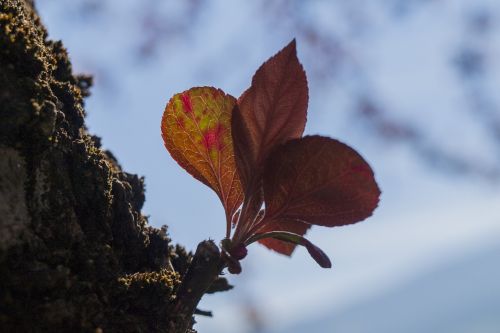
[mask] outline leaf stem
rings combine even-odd
[[[260,220],[256,223],[252,225],[252,227],[247,233],[248,236],[244,239],[244,241],[245,243],[248,239],[250,237],[260,229],[272,220],[270,219],[266,219],[264,215],[261,220]]]
[[[241,211],[239,215],[238,220],[236,224],[236,229],[234,233],[232,238],[234,243],[237,244],[245,233],[241,230],[244,230],[245,228],[246,215],[248,214],[249,204],[251,200],[252,195],[245,195],[245,199],[242,206]]]

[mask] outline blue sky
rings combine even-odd
[[[431,1],[413,11],[405,20],[399,21],[383,10],[380,2],[354,1],[366,6],[365,13],[372,23],[367,31],[353,31],[344,22],[341,2],[316,1],[309,9],[319,25],[340,35],[352,63],[360,64],[354,69],[348,66],[339,73],[340,78],[333,82],[314,74],[308,75],[310,93],[309,112],[306,133],[332,136],[355,147],[372,165],[382,192],[381,202],[373,217],[360,224],[334,229],[314,228],[307,236],[328,253],[335,267],[331,270],[319,269],[303,250],[298,250],[290,260],[253,244],[243,264],[243,275],[229,278],[236,288],[228,293],[207,296],[200,306],[216,313],[213,319],[199,318],[199,332],[251,332],[245,309],[253,304],[268,332],[281,329],[291,332],[302,323],[323,314],[338,313],[386,293],[414,278],[493,246],[500,237],[500,193],[499,186],[474,177],[449,175],[422,162],[411,146],[378,140],[366,125],[352,114],[352,92],[369,87],[397,116],[425,129],[430,139],[459,154],[490,163],[497,163],[498,147],[491,146],[480,126],[467,112],[459,112],[468,101],[449,64],[453,52],[463,41],[462,20],[468,10],[488,5],[495,10],[494,17],[500,16],[500,6],[493,1]],[[165,150],[160,134],[160,119],[166,103],[173,94],[195,86],[211,85],[237,96],[250,84],[251,77],[260,64],[299,34],[293,26],[275,24],[263,14],[259,2],[231,1],[213,1],[194,17],[182,13],[183,7],[174,1],[160,2],[148,1],[157,15],[179,20],[181,33],[159,37],[160,44],[152,56],[143,60],[136,51],[140,42],[148,39],[136,18],[144,13],[142,2],[126,1],[88,2],[99,7],[98,13],[82,14],[82,1],[38,0],[38,7],[52,39],[62,39],[70,54],[76,72],[94,74],[96,82],[86,103],[87,124],[91,133],[101,136],[104,147],[112,150],[126,171],[146,176],[147,198],[144,210],[153,226],[168,224],[172,239],[192,250],[203,238],[222,239],[225,228],[223,210],[215,194],[181,169]],[[317,58],[301,38],[297,38],[299,56],[308,74],[317,71]],[[500,85],[500,66],[495,62],[484,90]],[[488,51],[498,60],[500,35],[497,29],[489,40]],[[188,23],[175,16],[179,10]],[[469,280],[462,283],[473,284],[478,282]]]

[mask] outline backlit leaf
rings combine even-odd
[[[264,172],[264,192],[266,208],[266,214],[265,218],[270,224],[274,221],[291,220],[312,224],[332,227],[355,223],[369,217],[378,204],[380,192],[371,169],[365,160],[354,150],[348,146],[334,139],[318,136],[310,136],[299,139],[292,140],[280,147],[270,156]]]
[[[238,110],[235,111],[232,122],[236,161],[245,194],[258,191],[264,164],[269,154],[276,146],[285,142],[290,139],[301,137],[305,126],[308,98],[308,92],[306,75],[297,57],[295,39],[290,44],[264,63],[257,71],[253,77],[251,87],[241,95],[238,101]]]
[[[231,117],[236,104],[236,98],[226,94],[222,90],[210,87],[196,87],[175,95],[169,101],[164,112],[161,126],[163,139],[166,147],[174,159],[187,171],[194,177],[213,189],[218,195],[225,209],[228,223],[230,223],[232,215],[241,203],[242,198],[241,185],[235,165],[231,132]]]
[[[275,239],[281,241],[290,243],[294,245],[300,245],[305,246],[311,256],[321,267],[326,268],[331,268],[331,262],[327,255],[319,248],[309,241],[300,235],[289,232],[275,231],[274,232],[260,233],[253,236],[247,241],[247,245],[253,242],[270,238]]]

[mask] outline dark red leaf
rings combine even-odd
[[[232,120],[233,138],[236,162],[243,186],[243,191],[247,195],[258,190],[265,161],[270,153],[274,148],[290,139],[301,137],[305,126],[308,98],[308,92],[306,75],[296,55],[296,48],[295,39],[291,43],[263,64],[254,75],[251,86],[238,100],[238,108],[234,111]]]
[[[354,150],[348,146],[334,139],[318,136],[310,136],[299,139],[292,140],[277,149],[270,157],[264,171],[264,193],[266,208],[266,223],[274,223],[274,221],[291,220],[307,223],[332,227],[355,223],[369,217],[378,204],[380,192],[371,169],[365,160]]]

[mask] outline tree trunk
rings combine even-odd
[[[204,293],[230,289],[228,282],[218,277],[222,266],[218,248],[211,242],[201,242],[194,259],[181,247],[172,245],[165,228],[153,229],[140,211],[145,199],[143,179],[123,171],[111,153],[100,150],[100,139],[90,135],[85,128],[83,101],[91,84],[91,78],[73,75],[69,59],[61,43],[46,40],[47,34],[29,0],[0,0],[0,332],[185,332],[191,329],[196,305]]]

